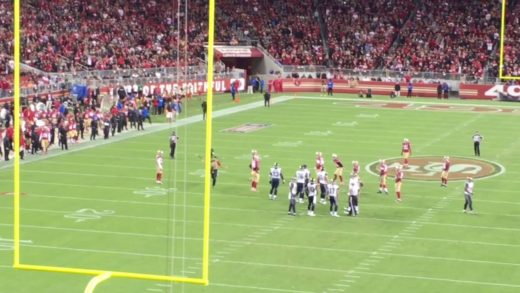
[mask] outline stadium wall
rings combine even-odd
[[[152,93],[157,90],[169,94],[185,84],[195,94],[204,94],[207,90],[207,82],[199,80],[192,80],[187,82],[181,81],[179,83],[173,82],[157,82],[140,85],[129,82],[129,83],[116,84],[105,86],[100,89],[103,94],[113,94],[120,85],[124,86],[127,91],[137,90],[140,86],[145,94]],[[473,99],[488,100],[497,99],[501,93],[520,100],[520,85],[497,85],[489,84],[485,85],[469,84],[460,83],[459,97],[462,99]],[[388,82],[356,81],[340,80],[334,80],[334,93],[344,93],[357,94],[362,90],[372,89],[372,95],[389,95],[396,83]],[[269,81],[269,86],[272,92],[321,92],[321,79],[287,79],[275,79]],[[216,79],[214,84],[215,92],[229,92],[232,82],[238,82],[238,89],[243,92],[246,88],[246,78],[230,79]],[[413,96],[426,97],[437,97],[436,91],[437,84],[433,83],[414,83]],[[42,95],[50,94],[57,97],[70,95],[70,91],[53,91]],[[0,103],[8,102],[12,101],[12,97],[0,98]],[[401,83],[402,95],[407,93],[406,85],[404,82]],[[33,98],[32,94],[26,98]]]
[[[459,93],[460,98],[465,99],[479,99],[483,100],[498,99],[501,94],[514,98],[519,99],[520,97],[520,85],[487,85],[465,84],[461,83]]]
[[[370,87],[373,95],[389,95],[394,89],[396,83],[390,82],[360,81],[354,80],[338,80],[334,80],[334,93],[344,93],[357,94],[362,90],[366,92]],[[320,92],[322,80],[320,79],[283,79],[283,92]],[[437,84],[433,83],[415,83],[413,89],[413,96],[426,97],[437,97]],[[401,95],[406,95],[407,89],[407,85],[405,82],[401,82]]]

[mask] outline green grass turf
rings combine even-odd
[[[268,109],[261,107],[214,119],[214,148],[224,164],[217,186],[212,192],[210,286],[206,287],[120,279],[111,279],[98,286],[96,292],[467,292],[517,292],[520,288],[520,229],[518,225],[520,204],[516,199],[520,140],[516,134],[520,119],[518,114],[501,114],[384,109],[355,107],[351,96],[335,95],[336,100],[296,98],[276,104]],[[154,156],[157,149],[165,149],[170,130],[144,133],[140,136],[21,165],[22,191],[28,194],[22,198],[22,239],[33,243],[22,243],[22,263],[198,277],[201,271],[203,164],[204,124],[197,122],[176,129],[181,138],[176,160],[166,160],[164,185],[157,187],[154,181]],[[452,181],[447,188],[440,188],[437,180],[428,182],[405,180],[403,187],[404,203],[396,204],[391,183],[389,196],[377,195],[377,177],[367,172],[364,166],[381,158],[399,157],[401,140],[406,136],[413,142],[414,156],[429,155],[472,156],[471,136],[476,129],[483,134],[482,158],[499,163],[507,168],[501,176],[475,181],[475,215],[462,214],[462,181]],[[298,217],[287,217],[287,184],[281,186],[278,201],[268,201],[268,170],[275,161],[282,166],[285,176],[290,178],[302,162],[312,167],[316,150],[324,153],[329,174],[333,171],[330,155],[337,152],[350,171],[350,161],[358,160],[362,166],[363,191],[360,216],[333,218],[328,215],[328,206],[318,205],[316,218],[305,216],[305,205],[298,204]],[[0,248],[0,292],[83,292],[89,276],[11,270],[12,253],[6,240]],[[12,196],[0,196],[0,238],[12,239]],[[262,160],[260,192],[250,192],[248,167],[251,148],[259,150]],[[246,123],[266,123],[271,127],[245,134],[222,131]],[[0,191],[10,191],[12,182],[12,168],[0,169]],[[234,106],[226,95],[216,100],[216,111]],[[194,100],[183,115],[200,114],[200,101]],[[100,212],[99,218],[87,219],[74,213],[83,209],[84,213]],[[258,102],[261,96],[242,96],[242,104]],[[475,101],[448,100],[441,103],[475,104]],[[341,213],[346,200],[346,191],[342,189],[340,201]],[[480,104],[510,107],[515,105],[485,102]],[[413,99],[413,102],[437,103],[431,99]],[[337,122],[349,123],[358,122],[349,126],[336,126]],[[140,192],[148,188],[148,196]]]

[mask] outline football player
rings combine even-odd
[[[270,178],[271,189],[269,195],[269,199],[273,200],[277,198],[277,192],[281,179],[284,184],[285,182],[283,175],[282,170],[281,168],[280,168],[278,163],[275,163],[273,167],[270,170],[269,176]]]
[[[343,179],[343,170],[344,166],[336,154],[333,154],[332,157],[334,163],[336,167],[336,169],[334,173],[334,176],[333,181],[336,181],[339,177],[340,184],[342,185],[344,184]]]
[[[397,165],[396,167],[395,180],[395,189],[398,203],[402,201],[401,196],[401,190],[402,182],[404,177],[404,173],[401,165]]]
[[[295,207],[296,207],[297,189],[296,178],[292,177],[291,182],[289,184],[289,192],[288,196],[289,202],[289,206],[288,215],[296,216],[296,212]]]
[[[379,168],[379,189],[378,193],[382,193],[384,190],[385,194],[388,194],[387,183],[387,179],[388,167],[385,161],[385,160],[380,159],[382,160],[379,160],[380,163]]]
[[[441,187],[447,187],[449,170],[450,168],[450,161],[448,156],[445,156],[444,159],[441,175]]]
[[[249,166],[251,170],[251,190],[255,192],[256,192],[260,177],[259,170],[260,172],[260,158],[257,150],[252,150],[252,157],[251,162]]]
[[[307,172],[304,166],[306,165],[301,165],[299,170],[296,171],[296,178],[297,190],[298,200],[299,204],[304,202],[304,197],[305,185],[307,178]]]
[[[327,187],[328,183],[328,178],[327,173],[324,168],[317,174],[317,183],[319,184],[320,188],[320,203],[322,204],[326,204]]]
[[[156,164],[156,183],[161,184],[162,184],[163,166],[163,152],[162,150],[158,150],[155,158]]]
[[[401,155],[403,156],[404,162],[404,167],[408,167],[409,157],[410,157],[412,153],[412,149],[410,141],[406,138],[405,137],[402,144],[402,148]]]
[[[316,173],[317,175],[323,168],[324,170],[324,159],[321,152],[316,152],[316,161],[315,165]]]
[[[339,186],[335,180],[333,180],[328,186],[328,192],[330,203],[330,215],[335,217],[339,217],[338,213],[337,212],[338,208],[338,204]]]
[[[308,213],[306,213],[310,216],[315,216],[315,212],[314,214],[316,201],[317,190],[317,186],[314,179],[315,178],[311,178],[309,183],[307,184],[308,196]]]

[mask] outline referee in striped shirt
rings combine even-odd
[[[176,134],[174,130],[172,133],[172,134],[169,139],[170,147],[170,158],[173,159],[174,159],[175,154],[176,146],[177,143],[179,138]]]
[[[480,143],[482,142],[483,138],[479,133],[477,130],[473,136],[474,150],[475,156],[480,156]]]

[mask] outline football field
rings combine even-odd
[[[515,104],[454,100],[389,98],[360,99],[350,95],[328,97],[308,94],[275,96],[269,108],[264,107],[260,95],[244,97],[241,104],[228,103],[228,96],[217,96],[212,147],[223,165],[211,197],[211,214],[209,287],[112,278],[99,285],[95,292],[282,292],[305,293],[376,292],[520,292],[520,202],[518,198],[520,167],[519,109]],[[21,263],[27,264],[192,277],[201,276],[205,125],[199,116],[200,104],[194,103],[189,110],[191,115],[178,120],[175,125],[155,124],[140,133],[132,131],[108,140],[70,146],[70,152],[52,151],[48,156],[31,156],[21,166]],[[316,217],[307,217],[307,204],[298,204],[296,217],[288,216],[287,183],[281,185],[277,200],[269,200],[268,172],[274,163],[279,163],[287,180],[291,178],[301,164],[310,165],[312,176],[316,151],[322,151],[329,176],[334,172],[331,156],[334,152],[343,160],[347,177],[353,160],[360,161],[363,186],[358,218],[342,214],[348,197],[345,185],[340,190],[340,218],[330,217],[328,204],[317,204]],[[83,292],[90,276],[12,270],[13,207],[12,188],[13,168],[1,161],[0,168],[0,293],[51,292]],[[385,158],[392,168],[399,161],[403,138],[411,140],[413,153],[409,168],[405,170],[401,204],[395,201],[393,178],[389,178],[389,195],[378,194],[377,161]],[[252,148],[258,150],[261,158],[261,179],[258,193],[250,191],[249,166]],[[463,213],[464,181],[467,176],[475,177],[474,214]],[[154,158],[158,149],[165,150],[164,184],[156,185]],[[448,187],[440,187],[440,168],[443,156],[451,156],[452,165]],[[180,138],[174,161],[168,158],[168,138],[174,128]],[[476,130],[484,136],[480,157],[474,157],[472,137]]]

